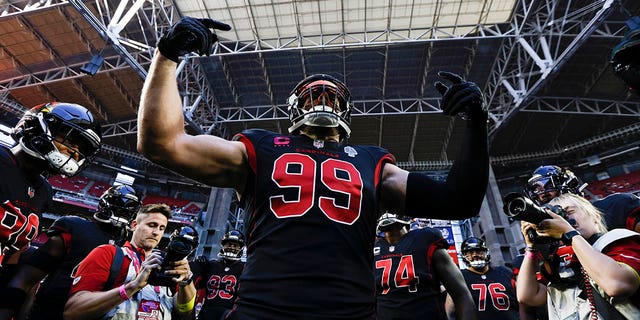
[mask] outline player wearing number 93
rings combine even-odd
[[[383,232],[384,237],[376,239],[373,252],[374,260],[377,303],[377,319],[381,320],[398,319],[406,320],[415,319],[439,319],[446,320],[447,316],[443,307],[444,301],[441,295],[440,284],[442,283],[454,302],[456,310],[456,319],[463,320],[476,319],[475,307],[471,295],[467,289],[463,276],[447,252],[449,245],[438,230],[429,227],[408,231],[409,220],[390,213],[384,213],[378,221],[378,231]]]
[[[194,284],[197,290],[196,319],[222,319],[233,307],[234,302],[237,297],[238,281],[241,273],[244,267],[244,262],[241,261],[244,248],[244,236],[239,230],[231,230],[222,237],[221,244],[221,248],[218,256],[220,260],[208,260],[204,257],[199,257],[194,261],[190,263],[190,267],[194,275]]]
[[[288,134],[249,129],[237,135],[233,141],[210,135],[189,135],[185,132],[182,105],[175,74],[179,57],[190,52],[208,54],[217,37],[210,29],[230,30],[228,25],[212,20],[185,17],[171,27],[159,42],[142,93],[138,122],[138,150],[152,161],[200,182],[217,187],[234,188],[240,197],[246,213],[247,261],[240,282],[239,296],[229,318],[251,319],[280,318],[330,318],[359,319],[375,317],[375,305],[372,252],[377,217],[386,210],[408,215],[460,219],[477,215],[488,181],[487,114],[479,87],[452,73],[439,73],[450,85],[437,82],[436,89],[443,94],[442,107],[444,114],[451,116],[465,113],[465,136],[457,158],[445,182],[437,182],[420,173],[411,173],[394,165],[394,157],[381,147],[349,145],[352,104],[351,94],[343,82],[330,75],[320,74],[309,76],[296,85],[287,98],[291,123]]]

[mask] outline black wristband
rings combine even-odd
[[[572,230],[562,234],[561,239],[564,245],[569,246],[571,246],[573,237],[582,235],[576,230]]]

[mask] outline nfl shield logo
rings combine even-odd
[[[313,145],[314,147],[319,149],[324,147],[324,140],[314,140]]]
[[[35,189],[31,187],[28,187],[27,193],[30,198],[33,198],[35,195]]]

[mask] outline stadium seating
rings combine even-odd
[[[94,181],[93,183],[87,192],[89,196],[92,196],[98,198],[109,188],[112,186],[108,184],[103,182]]]
[[[67,178],[60,175],[52,176],[48,179],[54,189],[58,189],[78,194],[83,194],[84,189],[86,188],[91,181],[85,177],[79,176],[71,177]]]
[[[627,174],[599,181],[590,182],[587,188],[588,191],[592,193],[598,198],[603,198],[614,193],[635,193],[640,191],[640,170]]]

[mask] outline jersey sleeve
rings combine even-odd
[[[115,255],[115,250],[120,249],[112,245],[101,245],[92,250],[86,258],[80,262],[80,263],[72,276],[74,279],[69,294],[71,295],[80,291],[89,291],[93,292],[98,291],[102,291],[109,275],[110,268]]]
[[[428,242],[427,258],[431,261],[433,254],[439,249],[448,249],[449,246],[447,241],[443,237],[440,231],[434,228],[425,228],[421,229],[414,230],[422,233],[422,241]]]
[[[245,146],[247,152],[248,162],[250,167],[254,174],[257,172],[257,162],[256,147],[261,139],[267,136],[272,135],[272,133],[268,131],[260,129],[251,129],[249,130],[245,130],[240,133],[236,134],[233,138],[234,141],[242,142]]]
[[[49,228],[46,233],[48,237],[59,236],[63,241],[67,254],[69,254],[71,247],[71,243],[73,224],[72,220],[76,217],[66,216],[55,220]]]
[[[625,238],[617,241],[613,243],[606,247],[603,251],[604,254],[612,258],[618,262],[623,263],[631,267],[635,271],[637,275],[640,275],[640,236],[633,236],[635,237]]]

